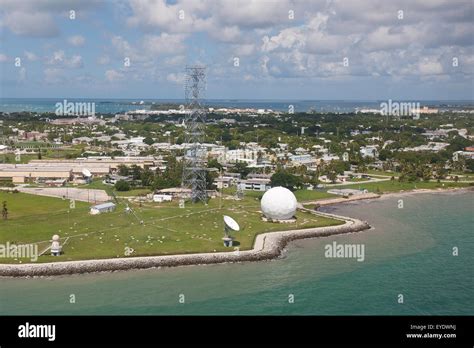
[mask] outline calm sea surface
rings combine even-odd
[[[205,104],[210,107],[217,107],[215,106],[238,108],[259,108],[270,109],[280,111],[288,111],[291,104],[294,108],[294,112],[304,112],[312,110],[319,112],[352,112],[357,109],[370,108],[380,109],[380,102],[387,102],[386,100],[378,101],[312,100],[246,100],[206,99]],[[112,114],[141,109],[150,109],[151,103],[169,103],[182,104],[186,101],[178,99],[143,99],[143,105],[138,104],[142,101],[138,99],[82,99],[66,98],[68,102],[95,102],[95,113]],[[0,98],[0,112],[18,112],[23,111],[40,112],[56,112],[55,103],[63,103],[65,98],[57,98],[53,99],[45,98]],[[420,105],[433,106],[442,106],[441,109],[448,109],[452,107],[473,107],[473,101],[422,101]]]

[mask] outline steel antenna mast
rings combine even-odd
[[[185,151],[183,159],[183,164],[182,187],[187,188],[191,190],[191,201],[196,202],[200,201],[207,203],[206,181],[207,173],[207,157],[206,150],[203,145],[205,136],[206,116],[206,112],[203,106],[203,100],[206,83],[206,71],[204,66],[191,66],[186,68],[185,93],[187,108],[184,121],[185,125]]]

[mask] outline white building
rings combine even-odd
[[[90,214],[93,215],[97,215],[102,213],[111,212],[115,210],[116,206],[115,204],[111,202],[106,202],[108,203],[105,203],[93,206],[90,209]]]
[[[362,147],[360,148],[360,152],[361,156],[365,158],[365,157],[376,158],[378,155],[378,151],[376,147],[374,146],[365,146],[367,147]]]
[[[172,201],[172,197],[171,195],[161,194],[154,194],[153,197],[153,201],[156,202],[160,203],[163,202],[168,202]]]
[[[302,155],[293,155],[289,157],[289,159],[294,166],[299,166],[304,165],[308,167],[312,166],[316,164],[316,159],[312,156],[308,154],[304,154]]]
[[[238,188],[242,190],[255,191],[266,191],[271,188],[270,183],[270,179],[260,178],[252,178],[254,179],[249,179],[240,181],[237,185]]]

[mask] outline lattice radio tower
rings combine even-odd
[[[205,78],[206,76],[205,67],[201,66],[186,67],[185,94],[188,112],[185,117],[185,141],[186,145],[183,163],[182,187],[191,189],[191,198],[192,202],[201,201],[207,204],[206,181],[206,173],[207,162],[206,149],[202,146],[205,135],[205,129],[206,113],[202,103],[206,84]]]

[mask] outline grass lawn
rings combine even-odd
[[[132,189],[128,191],[115,191],[114,186],[105,184],[101,181],[104,179],[94,179],[91,183],[77,186],[78,188],[100,189],[106,191],[111,196],[113,191],[117,196],[122,197],[127,197],[145,195],[152,192],[150,191],[152,190],[144,188]],[[77,187],[72,184],[71,187]]]
[[[308,201],[328,198],[332,198],[337,197],[337,195],[331,194],[325,191],[313,190],[308,190],[304,189],[300,190],[293,191],[298,201]],[[248,197],[260,200],[265,192],[257,191],[244,191],[244,197]],[[235,195],[235,187],[230,189],[224,189],[224,194]]]
[[[311,190],[298,190],[294,192],[296,197],[299,202],[309,201],[321,199],[332,198],[339,197],[336,195],[332,194],[325,192],[327,191]]]
[[[389,181],[378,182],[361,184],[359,185],[346,185],[336,187],[340,189],[344,188],[361,189],[361,190],[366,189],[370,192],[382,193],[387,192],[394,192],[410,190],[417,189],[435,189],[442,188],[442,189],[458,187],[465,187],[469,184],[461,183],[456,183],[452,182],[448,183],[426,182],[413,182],[413,183],[393,181],[389,180]]]
[[[0,202],[6,201],[9,212],[8,220],[0,220],[0,243],[4,244],[8,241],[13,244],[37,243],[40,252],[50,245],[49,241],[53,234],[60,234],[62,244],[70,237],[63,249],[64,254],[59,257],[41,256],[37,262],[63,261],[73,260],[124,257],[125,247],[134,248],[133,256],[159,255],[234,250],[224,247],[222,243],[223,231],[222,215],[229,215],[235,218],[241,227],[241,231],[235,233],[237,244],[241,250],[250,249],[257,234],[272,231],[335,225],[341,224],[341,221],[297,211],[297,222],[293,224],[282,224],[265,222],[260,219],[259,202],[255,198],[247,197],[240,201],[222,199],[222,207],[219,207],[219,199],[211,199],[208,205],[187,203],[184,209],[179,208],[177,202],[165,203],[144,203],[142,207],[128,203],[135,213],[125,213],[126,200],[121,200],[116,211],[93,216],[89,214],[89,204],[77,201],[75,209],[69,209],[69,201],[60,199],[19,193],[9,193],[0,191]],[[0,258],[0,263],[18,263],[21,261],[10,258]],[[21,262],[30,262],[27,258]]]
[[[0,163],[9,163],[14,164],[16,163],[20,164],[24,164],[29,163],[30,160],[34,160],[38,159],[38,155],[36,154],[21,154],[20,157],[20,161],[16,161],[16,155],[14,154],[8,153],[10,154],[4,154],[0,155]]]

